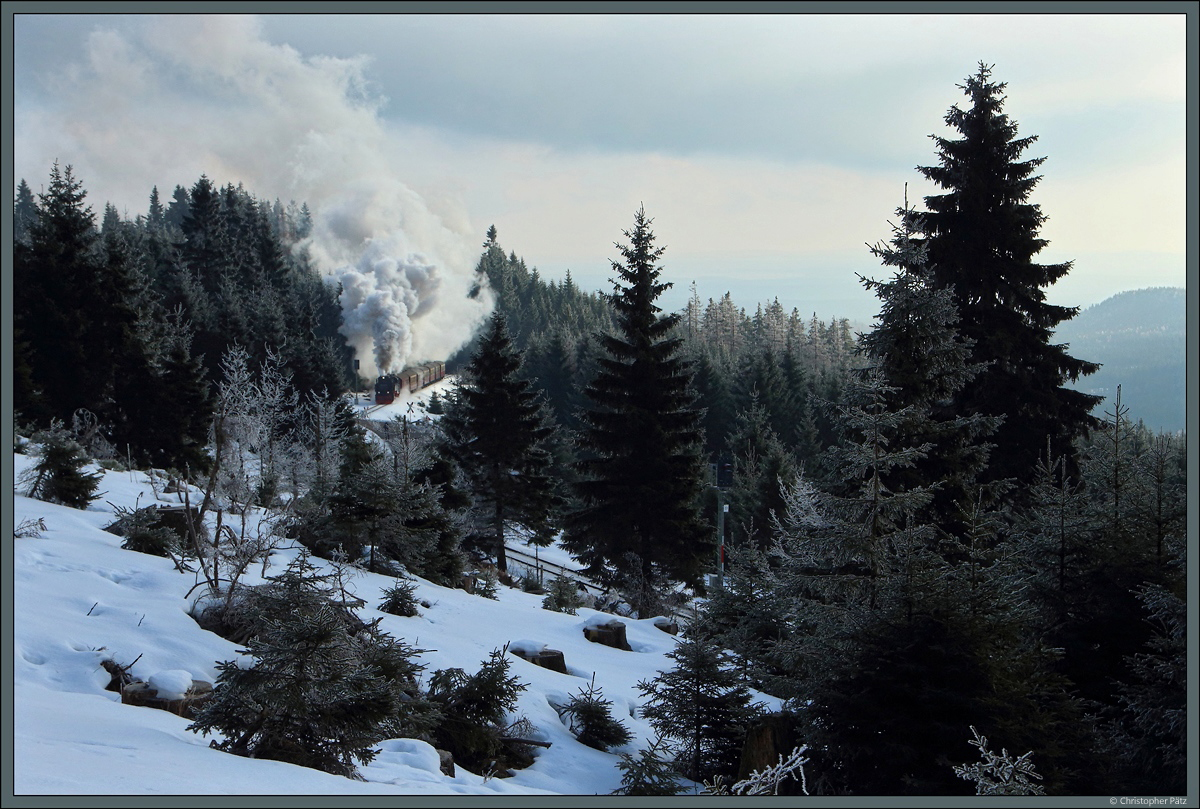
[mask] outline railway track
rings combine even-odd
[[[572,579],[591,595],[600,595],[605,592],[605,588],[592,582],[583,575],[582,571],[550,562],[526,551],[513,548],[506,545],[505,552],[508,559],[537,574],[550,573],[557,577],[566,577]]]
[[[586,578],[580,570],[549,562],[533,554],[505,545],[505,552],[510,562],[523,567],[539,575],[539,581],[541,577],[540,573],[550,573],[557,577],[564,576],[573,580],[588,594],[602,598],[609,598],[614,595],[607,589]],[[680,608],[671,610],[670,616],[682,625],[690,624],[697,616],[697,611],[694,605],[690,603]]]

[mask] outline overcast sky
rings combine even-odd
[[[391,226],[403,230],[405,248],[446,264],[472,264],[489,225],[496,224],[501,244],[552,278],[568,270],[587,288],[608,290],[609,264],[638,204],[644,204],[665,251],[663,279],[675,283],[667,308],[681,307],[693,279],[704,299],[730,290],[744,307],[778,296],[786,308],[865,321],[878,309],[854,273],[884,275],[865,246],[886,238],[907,184],[910,201],[935,192],[914,168],[937,162],[930,134],[946,134],[941,120],[951,105],[968,103],[958,86],[983,59],[1008,86],[1006,111],[1036,142],[1025,157],[1046,157],[1033,198],[1046,216],[1044,262],[1075,260],[1073,272],[1049,292],[1053,303],[1088,306],[1124,289],[1185,284],[1185,15],[972,15],[280,16],[257,17],[19,16],[15,19],[15,169],[37,192],[55,160],[73,165],[97,211],[109,200],[131,215],[144,211],[150,187],[191,186],[203,172],[219,183],[240,181],[258,197],[306,200],[317,215],[333,216],[349,187],[379,198]],[[379,232],[356,220],[354,233],[373,237]],[[329,263],[355,259],[330,250]]]

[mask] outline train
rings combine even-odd
[[[437,361],[405,368],[402,372],[379,376],[375,384],[375,403],[379,405],[391,404],[405,391],[414,392],[445,378],[445,362]]]

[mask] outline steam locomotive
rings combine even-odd
[[[393,403],[397,397],[405,391],[414,392],[444,378],[445,374],[445,362],[437,361],[407,368],[398,373],[380,376],[375,383],[375,403],[380,405]]]

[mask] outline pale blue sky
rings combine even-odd
[[[501,243],[553,278],[568,270],[587,288],[606,288],[614,245],[643,202],[666,252],[664,278],[677,286],[664,302],[677,309],[694,279],[705,299],[729,290],[747,308],[777,295],[785,307],[866,321],[877,308],[853,274],[883,274],[864,244],[884,239],[907,182],[910,201],[933,192],[914,168],[937,160],[929,134],[943,133],[942,116],[965,98],[957,86],[983,59],[1008,86],[1007,111],[1024,134],[1040,137],[1026,157],[1047,156],[1033,201],[1046,213],[1047,263],[1074,259],[1076,269],[1049,293],[1053,303],[1087,306],[1126,288],[1185,284],[1185,17],[1181,15],[966,15],[280,16],[200,19],[97,16],[17,16],[15,23],[15,171],[37,190],[54,159],[73,164],[98,211],[107,199],[133,214],[144,210],[150,186],[192,185],[203,171],[219,182],[240,181],[259,196],[306,199],[316,212],[347,187],[367,188],[386,174],[392,184],[365,192],[390,200],[410,248],[451,263],[470,262],[490,224],[497,225]]]

